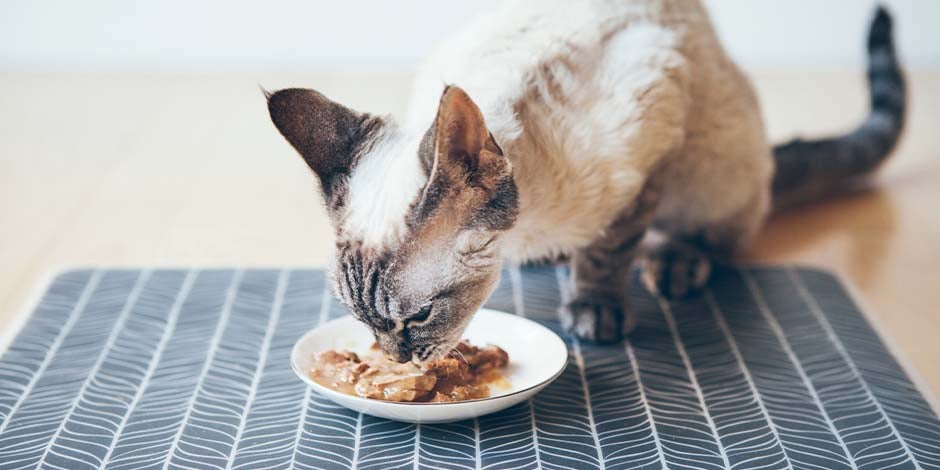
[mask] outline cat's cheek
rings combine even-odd
[[[483,255],[475,255],[462,257],[460,260],[461,265],[469,269],[476,270],[474,271],[484,270],[492,267],[499,262],[499,257],[494,254],[485,254]]]
[[[458,236],[455,242],[455,250],[457,254],[459,262],[462,266],[475,270],[479,270],[489,268],[500,262],[500,241],[498,235],[488,231],[468,231]]]

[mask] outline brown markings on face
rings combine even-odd
[[[420,231],[420,227],[429,227],[430,231],[425,235],[432,237],[442,232],[452,232],[458,229],[475,227],[496,230],[507,230],[513,223],[517,214],[517,192],[512,176],[511,166],[485,125],[482,113],[465,92],[457,87],[448,87],[442,95],[436,120],[425,136],[419,149],[419,156],[429,174],[428,182],[410,215],[409,226]]]
[[[336,263],[332,272],[336,294],[347,305],[354,316],[370,328],[377,342],[389,356],[405,362],[415,356],[421,360],[442,355],[455,345],[472,315],[482,304],[495,286],[501,265],[499,253],[492,241],[495,234],[484,231],[464,231],[435,239],[423,245],[413,238],[394,251],[363,247],[358,241],[341,238],[337,243]]]
[[[462,89],[448,86],[441,98],[437,118],[422,140],[418,154],[401,158],[419,158],[429,180],[407,214],[408,234],[396,246],[366,247],[351,234],[337,232],[336,263],[332,272],[336,294],[371,331],[389,356],[408,361],[414,355],[423,360],[446,353],[459,339],[468,321],[496,285],[501,265],[498,244],[499,234],[513,225],[517,212],[517,195],[510,164],[485,125],[482,113]],[[276,126],[320,179],[328,209],[335,218],[344,203],[348,189],[346,180],[360,158],[368,158],[368,150],[384,123],[381,119],[345,108],[312,90],[288,89],[269,96],[269,111]]]
[[[464,91],[456,87],[448,87],[441,98],[437,117],[421,143],[418,157],[428,175],[428,182],[408,215],[409,236],[393,254],[395,260],[390,278],[395,280],[395,293],[414,313],[430,303],[434,313],[427,320],[416,322],[403,312],[400,330],[375,334],[385,350],[403,358],[410,352],[423,359],[444,353],[455,344],[470,318],[486,299],[498,280],[501,258],[498,248],[498,235],[513,224],[517,211],[517,196],[510,165],[485,125],[482,113]]]

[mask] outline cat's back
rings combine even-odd
[[[519,195],[519,217],[515,226],[503,239],[510,252],[524,260],[550,257],[589,243],[640,193],[648,177],[666,155],[676,154],[683,139],[685,119],[695,113],[689,106],[700,89],[709,89],[714,77],[702,77],[700,64],[722,62],[723,55],[705,10],[698,0],[588,0],[575,2],[552,0],[511,2],[468,27],[443,44],[417,75],[408,123],[413,129],[427,129],[433,120],[444,84],[458,84],[479,105],[488,127],[511,160]]]
[[[410,103],[407,122],[411,128],[422,129],[430,125],[437,108],[437,99],[446,84],[456,84],[464,88],[480,107],[492,132],[504,140],[510,140],[519,133],[518,124],[512,121],[513,106],[521,100],[532,83],[533,76],[548,64],[574,58],[583,62],[590,69],[592,57],[603,54],[611,37],[631,27],[654,29],[670,34],[689,29],[685,25],[707,22],[707,14],[698,0],[585,0],[581,1],[549,0],[542,1],[510,0],[477,19],[440,44],[419,69]],[[643,45],[647,49],[658,47],[676,47],[676,41],[671,38],[666,40],[649,36],[645,38],[637,37],[637,46]]]

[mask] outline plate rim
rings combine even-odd
[[[525,388],[501,395],[454,402],[398,402],[367,398],[340,392],[315,382],[305,371],[300,371],[294,359],[302,342],[310,335],[319,329],[334,322],[344,321],[351,317],[344,315],[317,326],[307,331],[296,341],[291,349],[290,360],[291,368],[300,380],[327,396],[337,396],[343,399],[358,401],[368,406],[378,403],[384,406],[391,406],[397,408],[410,408],[439,406],[448,406],[453,407],[468,406],[490,401],[505,399],[534,390],[538,390],[554,381],[566,370],[570,360],[570,351],[563,338],[555,332],[543,325],[528,318],[508,312],[487,308],[480,308],[474,315],[484,312],[489,315],[508,316],[527,321],[549,333],[553,338],[559,342],[566,352],[564,359],[556,371],[548,378]]]

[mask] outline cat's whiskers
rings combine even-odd
[[[469,362],[462,353],[462,352],[455,348],[451,352],[452,357],[461,361],[469,366]]]

